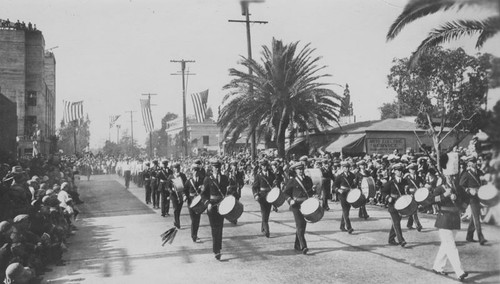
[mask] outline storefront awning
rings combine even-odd
[[[329,144],[325,149],[325,151],[333,153],[335,152],[352,153],[361,153],[365,151],[364,147],[365,133],[359,133],[357,134],[344,134],[340,135],[337,139]]]
[[[304,141],[305,141],[305,137],[298,137],[300,138],[296,138],[293,143],[289,146],[285,148],[285,152],[286,150],[287,152],[295,147]]]

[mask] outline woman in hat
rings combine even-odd
[[[304,164],[300,162],[296,162],[289,168],[295,172],[295,177],[289,180],[285,187],[284,192],[287,197],[287,200],[290,205],[290,209],[293,213],[296,225],[296,235],[294,249],[305,254],[309,253],[305,237],[306,227],[306,221],[300,210],[300,206],[303,202],[316,193],[313,187],[313,183],[310,177],[306,176],[304,172]]]

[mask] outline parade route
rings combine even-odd
[[[368,205],[369,220],[359,219],[357,209],[350,209],[354,233],[350,235],[339,230],[341,212],[339,203],[330,202],[330,209],[319,223],[307,225],[306,237],[310,251],[308,255],[297,254],[294,250],[295,226],[293,216],[286,205],[271,213],[270,222],[271,238],[265,238],[260,232],[260,212],[248,186],[244,186],[241,200],[246,208],[237,225],[225,221],[222,249],[222,261],[216,261],[213,255],[210,228],[206,214],[202,215],[199,233],[202,243],[193,243],[190,237],[190,221],[186,203],[181,213],[181,228],[172,244],[161,245],[160,234],[173,226],[173,213],[165,218],[161,217],[158,210],[144,203],[144,189],[131,184],[129,190],[125,189],[122,178],[114,175],[91,176],[90,182],[84,179],[80,182],[79,191],[85,203],[79,206],[81,213],[75,224],[79,229],[69,240],[68,250],[63,256],[65,264],[44,275],[42,283],[370,283],[456,283],[456,278],[449,264],[446,269],[451,274],[446,277],[434,274],[431,269],[439,244],[437,230],[433,227],[435,216],[428,214],[419,214],[424,228],[421,232],[406,230],[406,219],[402,220],[403,233],[408,244],[406,248],[386,245],[391,221],[386,209],[378,206]],[[464,269],[470,273],[466,283],[500,283],[500,228],[484,224],[484,235],[489,242],[484,246],[465,242],[465,229],[468,223],[462,223],[462,229],[457,235],[457,244]]]

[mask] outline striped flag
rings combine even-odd
[[[72,121],[78,120],[83,117],[83,101],[74,102],[66,101],[63,100],[64,109],[63,116],[63,122],[66,124]]]
[[[202,123],[205,120],[206,116],[207,105],[208,93],[208,88],[207,90],[197,93],[191,94],[195,115],[198,122],[198,123]]]
[[[153,122],[149,99],[140,99],[141,104],[141,108],[142,116],[146,132],[152,132],[154,129],[154,124]]]
[[[116,122],[117,120],[120,116],[121,115],[114,115],[110,116],[110,118],[109,127],[112,128]]]

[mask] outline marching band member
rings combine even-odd
[[[414,194],[418,188],[420,188],[424,186],[424,180],[421,179],[416,173],[417,167],[418,167],[416,163],[412,163],[407,166],[407,168],[409,172],[405,177],[405,178],[407,182],[406,189],[406,193],[411,195],[415,195]],[[418,215],[418,209],[413,215],[409,216],[407,223],[407,228],[410,230],[414,229],[413,228],[413,222],[415,221],[417,231],[421,231],[422,230],[422,226],[419,220]]]
[[[158,160],[153,160],[153,166],[151,170],[151,182],[152,196],[153,208],[157,209],[159,207],[160,193],[161,187],[158,176],[160,172],[160,167],[158,163]]]
[[[330,209],[328,203],[328,199],[331,199],[331,194],[330,190],[332,181],[334,178],[329,164],[328,159],[322,159],[322,164],[320,168],[322,175],[323,180],[322,185],[322,205],[324,210],[329,211]]]
[[[269,163],[266,159],[262,159],[259,164],[260,164],[260,170],[255,177],[252,187],[253,195],[255,200],[259,203],[261,211],[262,220],[261,227],[261,231],[268,239],[270,235],[269,224],[268,225],[272,204],[267,202],[266,197],[275,182],[275,177],[274,173],[269,170]]]
[[[462,173],[459,183],[462,188],[464,188],[469,198],[470,206],[472,215],[469,224],[467,231],[466,241],[471,242],[476,242],[473,238],[474,234],[474,231],[477,231],[478,238],[480,245],[484,245],[487,241],[484,237],[482,231],[480,217],[480,211],[481,207],[479,198],[477,194],[479,187],[481,186],[480,177],[482,173],[477,167],[476,161],[476,157],[472,156],[467,159],[467,170]]]
[[[300,210],[300,206],[308,197],[316,194],[311,178],[305,175],[304,172],[305,166],[300,162],[296,162],[289,168],[295,171],[295,177],[289,180],[285,187],[284,192],[287,197],[287,200],[290,205],[290,209],[293,213],[296,225],[296,235],[294,247],[295,250],[307,255],[308,251],[307,243],[305,238],[306,226],[306,221]]]
[[[180,178],[183,186],[186,183],[187,179],[185,174],[180,171],[180,163],[175,162],[172,167],[173,171],[171,181],[169,188],[170,194],[170,198],[174,211],[174,226],[180,229],[180,214],[183,204],[183,197],[181,196],[183,192],[178,191],[175,187],[173,183],[174,180]]]
[[[456,205],[455,201],[457,198],[456,194],[452,193],[451,187],[438,186],[433,193],[434,200],[438,205],[438,214],[436,219],[435,226],[438,230],[439,235],[441,242],[440,246],[433,265],[433,272],[442,275],[447,275],[448,273],[443,270],[446,264],[447,260],[449,260],[457,276],[459,281],[463,281],[468,275],[462,268],[458,250],[456,246],[455,239],[456,234],[460,227],[461,220],[460,217],[460,210]]]
[[[188,203],[188,210],[190,215],[191,223],[191,235],[193,242],[198,243],[201,241],[198,237],[198,232],[200,221],[201,214],[198,214],[191,209],[191,203],[196,196],[201,195],[202,186],[205,176],[204,171],[201,171],[201,164],[195,164],[195,163],[191,165],[191,169],[192,175],[189,179],[185,184],[184,189],[184,198]]]
[[[212,168],[210,176],[206,176],[203,183],[204,189],[202,193],[203,197],[207,200],[208,204],[207,211],[211,228],[213,243],[213,251],[217,260],[221,259],[222,238],[223,232],[224,217],[218,213],[218,205],[227,194],[227,188],[229,184],[228,178],[226,175],[222,175],[221,170],[221,163],[218,159],[211,160],[211,168]]]
[[[160,168],[157,176],[159,181],[159,191],[161,198],[161,216],[164,217],[169,214],[170,200],[170,191],[169,193],[170,181],[172,173],[172,172],[168,166],[169,161],[168,160],[164,160],[163,162],[162,160],[162,167]]]
[[[351,206],[347,201],[347,197],[348,193],[352,188],[356,188],[356,176],[349,171],[350,163],[346,161],[341,162],[342,173],[337,176],[334,183],[340,199],[342,210],[342,216],[340,228],[341,231],[347,231],[350,235],[354,231],[351,225],[349,217],[349,213]]]
[[[230,191],[235,193],[233,194],[235,197],[238,201],[241,197],[241,189],[243,188],[244,184],[244,173],[238,169],[238,161],[236,160],[232,160],[229,165],[228,174]],[[237,224],[237,220],[232,221],[232,223],[236,225]]]
[[[362,160],[357,163],[358,168],[359,166],[359,170],[356,174],[357,184],[359,189],[361,189],[361,183],[363,179],[363,178],[372,176],[371,175],[371,174],[366,168],[367,165],[365,160]],[[366,205],[362,204],[359,209],[359,218],[364,218],[365,220],[369,218],[369,216],[366,210]],[[368,203],[368,196],[366,196],[366,200]]]
[[[145,168],[143,172],[142,176],[144,180],[145,194],[145,200],[146,204],[151,204],[151,192],[152,194],[151,187],[151,170],[149,161],[144,164],[145,166]]]
[[[405,194],[406,180],[402,178],[403,165],[400,163],[392,165],[392,168],[394,172],[394,178],[385,184],[382,190],[382,194],[383,198],[388,204],[388,211],[390,214],[392,222],[391,230],[390,230],[388,243],[391,245],[401,245],[402,247],[406,246],[406,242],[403,237],[401,227],[401,216],[398,211],[394,208],[394,204],[397,198]],[[398,240],[398,244],[395,240],[396,236]]]

